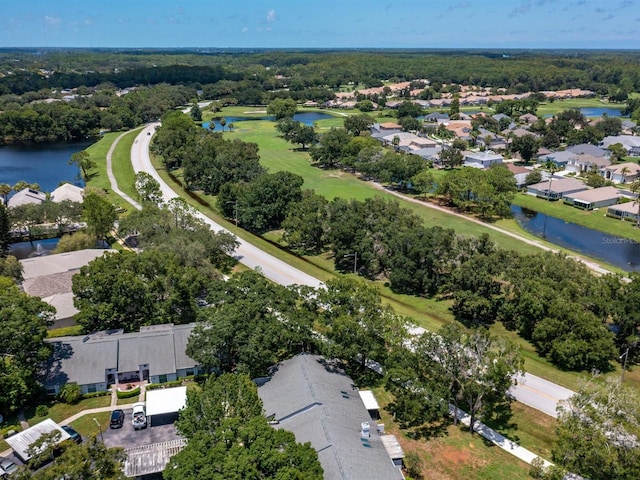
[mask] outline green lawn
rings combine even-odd
[[[310,165],[306,153],[293,150],[292,146],[277,136],[272,122],[245,122],[246,128],[225,133],[226,138],[237,138],[258,143],[260,147],[261,161],[270,171],[287,170],[302,176],[305,180],[304,188],[312,188],[318,193],[330,198],[340,197],[362,199],[378,195],[396,199],[391,194],[375,189],[372,185],[344,172],[319,169]],[[274,231],[262,238],[236,228],[232,223],[220,217],[217,211],[201,205],[182,190],[182,196],[195,207],[217,221],[240,237],[247,240],[276,257],[325,282],[334,275],[333,262],[328,254],[311,257],[298,257],[278,247],[279,233]],[[450,302],[395,294],[381,282],[377,282],[384,300],[400,314],[412,317],[417,324],[431,330],[436,330],[444,324],[454,320],[449,310]],[[439,225],[467,235],[477,235],[486,231],[499,246],[525,253],[540,252],[539,248],[531,246],[467,220],[405,201],[399,203],[417,213],[427,225]],[[513,332],[506,331],[500,323],[492,327],[493,333],[504,335],[521,346],[527,371],[575,390],[584,373],[562,372],[537,355],[533,346]],[[522,231],[513,220],[510,229],[524,236],[541,241]],[[167,182],[173,182],[156,159],[155,166]],[[211,205],[215,205],[215,198],[203,196]],[[636,381],[633,376],[629,376],[629,382]],[[179,192],[179,187],[173,184]]]
[[[580,225],[608,234],[640,241],[640,229],[636,228],[633,223],[627,222],[612,218],[606,217],[606,208],[588,211],[579,209],[566,204],[561,201],[552,201],[552,202],[523,193],[519,193],[514,198],[513,204],[535,211],[543,213]]]
[[[393,399],[392,395],[379,386],[373,389],[380,406],[381,421],[385,426],[385,431],[395,435],[406,454],[416,454],[421,461],[422,479],[473,480],[486,480],[505,479],[522,480],[529,479],[528,472],[529,466],[500,448],[490,443],[477,434],[471,435],[466,427],[446,425],[434,432],[431,436],[418,438],[399,428],[393,417],[385,408]]]
[[[83,410],[109,406],[111,399],[110,395],[106,395],[82,400],[75,404],[68,404],[60,402],[53,403],[49,405],[48,415],[40,417],[35,415],[35,409],[28,409],[26,412],[26,418],[30,426],[32,426],[48,418],[52,419],[56,422],[60,422]]]
[[[135,186],[135,174],[131,163],[130,154],[133,143],[140,130],[136,129],[128,133],[120,140],[112,155],[112,169],[119,188],[126,194],[135,200],[138,196]]]
[[[85,440],[91,437],[100,435],[100,431],[104,432],[109,429],[110,416],[110,412],[103,412],[89,415],[85,415],[70,424]],[[97,420],[98,424],[95,424]]]
[[[597,98],[576,98],[574,99],[558,100],[551,102],[545,102],[540,104],[535,114],[539,117],[547,115],[554,115],[565,110],[574,109],[594,107],[607,107],[624,109],[625,105],[617,103],[609,103]]]

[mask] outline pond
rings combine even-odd
[[[640,271],[640,242],[611,235],[565,221],[557,218],[516,206],[512,206],[511,209],[519,225],[527,231],[554,244],[606,262],[626,271]]]
[[[293,119],[311,127],[317,121],[332,118],[332,115],[320,112],[301,112],[294,115]],[[228,132],[230,124],[234,124],[238,122],[257,121],[275,121],[275,116],[254,116],[250,117],[236,116],[224,116],[226,123],[224,130]],[[218,121],[215,121],[215,127],[212,131],[219,132],[223,130]],[[202,127],[208,129],[211,122],[203,122]]]
[[[611,117],[622,117],[622,107],[617,108],[615,107],[585,107],[579,109],[582,114],[586,117],[596,117],[600,118],[605,113]]]
[[[36,183],[40,185],[42,191],[51,192],[64,180],[79,186],[85,186],[79,175],[79,169],[74,165],[68,165],[69,160],[73,154],[89,147],[94,141],[85,141],[83,142],[25,145],[13,145],[0,147],[0,184],[4,183],[13,185],[22,180],[28,183]]]
[[[9,253],[19,259],[31,258],[34,257],[48,255],[57,247],[60,238],[50,238],[52,239],[36,240],[32,242],[22,242],[10,244]]]

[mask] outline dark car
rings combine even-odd
[[[67,425],[60,426],[65,432],[69,434],[70,438],[75,442],[79,444],[82,443],[82,438],[80,434],[75,430],[71,427]]]
[[[117,409],[112,412],[110,422],[110,428],[121,428],[123,425],[125,416],[124,411],[120,409]]]

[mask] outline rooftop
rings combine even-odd
[[[399,469],[394,466],[386,450],[381,437],[370,417],[352,381],[337,364],[320,356],[303,354],[281,363],[271,379],[258,388],[258,392],[264,404],[266,415],[279,423],[274,428],[282,428],[293,432],[298,442],[309,442],[317,452],[327,480],[399,480],[403,478]],[[371,422],[370,436],[362,437],[361,432],[363,422]]]
[[[95,249],[86,249],[77,251],[43,256],[24,259],[20,261],[24,269],[23,276],[25,280],[63,272],[67,272],[71,270],[76,270],[89,263],[96,258],[101,256],[106,252],[116,252],[115,250]]]
[[[606,200],[614,198],[620,198],[619,190],[614,187],[610,186],[606,186],[604,187],[596,188],[566,195],[565,197],[572,199],[590,203],[595,202]]]
[[[60,432],[60,437],[58,443],[70,438],[70,435],[65,431],[56,423],[51,419],[49,418],[37,424],[6,439],[6,441],[17,455],[25,462],[29,461],[33,457],[27,452],[29,447],[40,438],[43,434],[47,434],[53,431],[57,431]]]
[[[552,177],[551,179],[535,184],[529,186],[529,188],[540,191],[545,191],[549,190],[552,192],[560,193],[569,192],[577,190],[585,190],[588,188],[582,181],[571,178],[560,178]]]

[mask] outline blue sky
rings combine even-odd
[[[542,48],[593,48],[640,49],[640,0],[477,0],[461,1],[427,0],[132,0],[0,0],[0,47],[113,47],[136,48],[152,47],[281,48]]]

